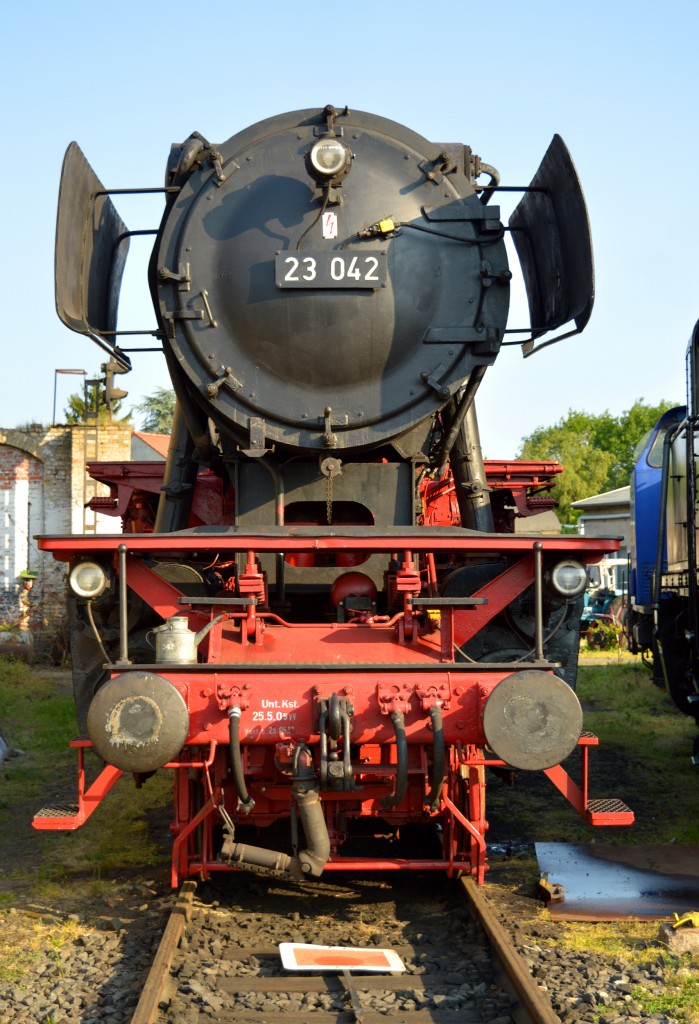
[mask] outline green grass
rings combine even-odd
[[[699,968],[699,958],[695,958],[697,961],[694,966],[682,966],[672,970],[667,978],[665,991],[660,995],[654,995],[640,988],[634,990],[633,997],[646,1015],[663,1014],[695,1024],[699,1021],[699,980],[696,975]]]
[[[699,844],[699,788],[696,769],[691,762],[692,743],[697,732],[693,719],[680,713],[667,694],[653,685],[648,672],[640,664],[581,667],[579,675],[578,694],[583,705],[585,727],[598,735],[600,740],[599,752],[593,752],[592,771],[597,786],[596,762],[613,778],[615,793],[601,794],[619,796],[636,811],[636,825],[628,831],[628,841],[693,844]]]
[[[30,827],[33,814],[58,794],[73,800],[77,781],[77,754],[68,745],[76,730],[73,701],[65,674],[31,669],[24,664],[0,659],[0,728],[10,747],[22,749],[24,755],[7,761],[0,770],[0,892],[14,891],[23,884],[31,884],[36,892],[56,890],[69,893],[71,879],[100,878],[107,873],[163,864],[169,843],[165,825],[152,835],[147,813],[171,804],[172,775],[168,772],[158,773],[141,790],[135,790],[131,776],[124,776],[82,829],[71,832],[37,832]],[[86,757],[87,772],[94,776],[101,766],[90,753]]]
[[[673,955],[658,941],[658,921],[632,920],[609,922],[560,922],[561,933],[557,941],[563,943],[568,949],[595,954],[607,958],[621,957],[623,961],[644,968],[661,965],[665,973],[665,985],[662,993],[654,993],[640,986],[635,987],[632,996],[645,1015],[664,1014],[696,1024],[699,1020],[699,955],[693,954]]]
[[[59,692],[57,679],[46,679],[43,675],[33,672],[23,663],[0,658],[0,727],[9,746],[31,753],[29,757],[20,757],[6,763],[2,769],[3,782],[0,807],[12,807],[18,799],[24,799],[40,791],[44,784],[42,768],[47,770],[60,759],[75,728],[73,704],[71,696]]]
[[[74,922],[54,920],[49,917],[24,911],[10,913],[0,912],[1,927],[0,932],[0,983],[22,984],[33,964],[38,960],[44,960],[47,950],[59,961],[61,948],[74,942],[79,935],[83,933],[84,928]]]

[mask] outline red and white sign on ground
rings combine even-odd
[[[400,958],[393,950],[376,948],[342,947],[292,943],[280,943],[279,948],[283,967],[288,970],[307,971],[321,971],[342,970],[373,972],[405,972],[406,968]]]

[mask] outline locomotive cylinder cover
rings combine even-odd
[[[185,404],[195,404],[218,425],[224,448],[262,449],[262,444],[303,450],[364,449],[391,441],[433,415],[466,383],[475,367],[493,363],[502,340],[509,306],[509,272],[498,208],[483,204],[464,168],[464,159],[446,160],[444,150],[396,123],[363,112],[344,112],[332,120],[321,110],[305,110],[268,119],[201,153],[190,169],[186,160],[171,179],[181,188],[166,208],[151,264],[150,285],[176,390]],[[174,149],[170,167],[175,168],[183,147]],[[323,180],[321,159],[328,161],[328,180]],[[463,154],[463,147],[450,146],[449,153]]]

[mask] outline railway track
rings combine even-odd
[[[131,1024],[197,1024],[212,1021],[234,1024],[386,1024],[390,1021],[412,1024],[554,1024],[558,1021],[472,879],[452,883],[434,876],[394,877],[390,882],[365,878],[306,886],[242,876],[237,884],[198,896],[194,882],[185,883],[164,932]],[[371,974],[343,972],[291,973],[281,965],[279,947],[281,941],[355,947],[390,947],[404,962],[406,973]]]

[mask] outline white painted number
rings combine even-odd
[[[311,257],[306,257],[301,261],[303,265],[303,279],[310,282],[316,278],[316,260]],[[287,282],[298,282],[299,278],[296,273],[299,267],[299,260],[293,256],[285,258],[285,263],[291,266],[285,275],[284,280]]]
[[[282,275],[280,282],[281,286],[300,287],[330,287],[332,282],[338,283],[345,282],[344,287],[364,287],[368,285],[381,286],[384,270],[379,258],[372,255],[359,256],[351,255],[319,256],[316,252],[315,256],[298,257],[290,255],[279,259],[277,265]]]
[[[378,278],[376,275],[376,271],[378,267],[378,258],[371,256],[366,258],[367,265],[371,265],[371,270],[368,270],[364,279],[367,281],[373,281],[378,282]]]
[[[316,278],[316,260],[310,256],[303,259],[304,268],[305,268],[303,275],[304,280],[311,281]]]
[[[298,281],[298,279],[295,275],[296,270],[298,269],[299,261],[293,257],[287,257],[285,261],[286,264],[292,264],[289,270],[286,274],[284,280],[290,282]]]

